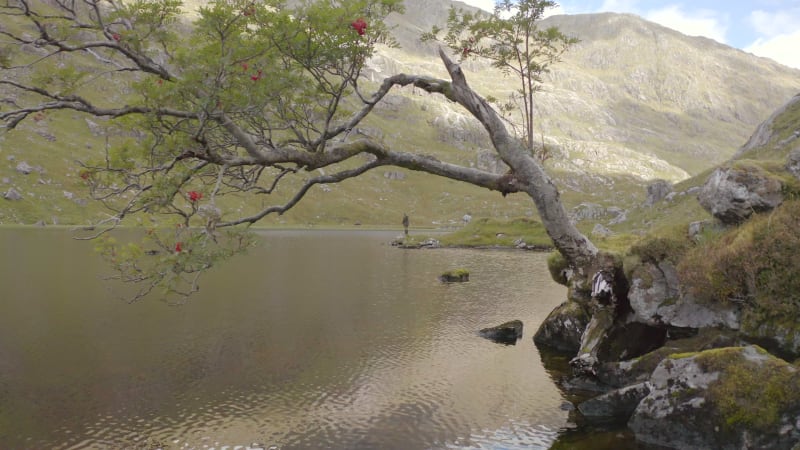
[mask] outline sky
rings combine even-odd
[[[571,14],[601,12],[633,13],[649,20],[691,36],[703,36],[756,55],[770,58],[782,64],[800,69],[800,0],[668,0],[664,1],[644,0],[560,0],[558,8],[550,10],[550,14]],[[467,3],[491,11],[494,6],[494,0],[461,0]]]

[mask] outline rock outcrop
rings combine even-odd
[[[626,422],[635,410],[643,398],[649,394],[651,389],[649,382],[644,382],[617,389],[593,398],[582,403],[578,406],[578,410],[582,413],[584,417],[592,421],[613,422],[619,421]]]
[[[725,224],[740,224],[750,217],[754,213],[772,210],[783,202],[782,183],[759,168],[753,166],[744,168],[736,168],[732,167],[716,169],[709,177],[698,196],[699,203],[710,213]]]
[[[568,301],[563,303],[551,312],[540,326],[533,338],[535,343],[560,351],[576,354],[580,348],[581,338],[591,318],[585,306],[575,301]]]
[[[647,186],[647,196],[644,205],[648,207],[665,199],[673,190],[672,184],[665,180],[657,180]]]
[[[701,448],[734,449],[757,448],[790,449],[800,443],[800,371],[794,366],[770,355],[758,346],[716,349],[689,355],[674,355],[663,360],[653,372],[649,381],[651,391],[639,403],[630,420],[629,425],[639,441],[671,448]]]
[[[651,325],[682,328],[700,328],[721,326],[735,330],[740,328],[740,310],[734,305],[705,305],[682,291],[677,270],[671,262],[665,260],[657,263],[649,262],[643,263],[635,267],[631,275],[631,285],[628,296],[632,311],[628,321]]]

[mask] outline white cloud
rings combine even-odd
[[[800,69],[800,52],[796,49],[800,48],[800,30],[790,33],[782,34],[766,38],[760,38],[744,50],[759,56],[770,58],[784,65]]]
[[[798,29],[798,24],[800,21],[800,8],[784,10],[769,12],[761,10],[756,10],[750,13],[748,19],[753,28],[760,34],[766,36],[777,36],[783,34],[790,34],[794,32]]]
[[[559,4],[554,8],[550,8],[544,11],[543,17],[549,17],[555,15],[567,14],[567,11]]]
[[[717,12],[709,10],[704,10],[694,11],[690,14],[683,11],[680,6],[675,5],[671,5],[660,9],[647,12],[644,17],[648,20],[652,21],[690,36],[702,36],[710,38],[722,43],[726,42],[727,27],[724,23],[724,19],[719,16]]]
[[[639,2],[636,0],[604,0],[603,4],[599,9],[599,11],[604,12],[632,12],[636,11],[636,4]]]

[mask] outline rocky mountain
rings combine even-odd
[[[702,37],[690,37],[630,14],[601,13],[550,17],[542,23],[543,27],[555,26],[581,40],[545,78],[545,84],[536,101],[540,117],[539,125],[544,141],[558,149],[559,153],[552,163],[555,169],[586,174],[616,175],[631,174],[641,179],[666,178],[674,181],[702,171],[731,157],[759,123],[800,89],[800,72]],[[402,49],[382,51],[374,61],[377,77],[397,72],[440,72],[434,46],[419,44],[418,35],[435,24],[441,26],[445,23],[450,5],[473,10],[458,2],[406,0],[407,13],[394,19]],[[480,93],[501,97],[515,89],[515,79],[502,75],[485,64],[471,61],[464,64],[468,78]]]
[[[655,178],[677,182],[729,159],[763,120],[800,90],[800,72],[703,38],[689,37],[632,15],[608,14],[552,16],[541,25],[557,27],[580,40],[546,76],[544,86],[536,98],[541,138],[554,156],[545,163],[561,187],[568,207],[587,201],[622,208],[644,202],[647,185]],[[273,220],[278,224],[397,224],[404,211],[412,216],[412,227],[458,224],[466,211],[475,216],[519,217],[536,215],[531,201],[520,194],[501,199],[496,193],[422,174],[388,168],[371,172],[341,185],[321,186],[289,213]],[[0,223],[82,223],[102,213],[90,203],[87,207],[76,161],[88,159],[107,144],[97,125],[76,114],[52,114],[44,120],[27,123],[14,134],[0,137],[0,196],[13,190],[17,200],[0,200]],[[395,148],[430,154],[440,159],[500,172],[506,169],[493,152],[482,127],[462,109],[440,98],[408,88],[396,92],[379,106],[360,131],[378,137]],[[419,42],[419,36],[434,25],[444,26],[450,6],[471,9],[465,4],[448,0],[406,0],[406,13],[390,17],[402,48],[381,48],[371,61],[367,76],[376,82],[388,75],[402,72],[447,77],[433,44]],[[471,60],[462,63],[470,83],[480,94],[503,98],[516,89],[515,79],[503,76],[484,62]],[[123,95],[121,86],[101,85],[96,89],[112,99]],[[230,208],[238,213],[256,207],[244,201]],[[38,169],[31,174],[16,169],[22,162]]]

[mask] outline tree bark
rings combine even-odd
[[[539,162],[526,151],[523,143],[517,138],[509,133],[502,119],[486,100],[473,91],[469,86],[459,65],[455,63],[440,49],[439,54],[453,82],[447,93],[448,98],[460,104],[472,114],[486,129],[495,148],[501,158],[511,169],[512,181],[520,191],[526,192],[533,200],[548,234],[557,250],[562,254],[572,268],[583,271],[593,264],[598,253],[597,247],[572,224],[560,200],[560,195],[556,187]]]

